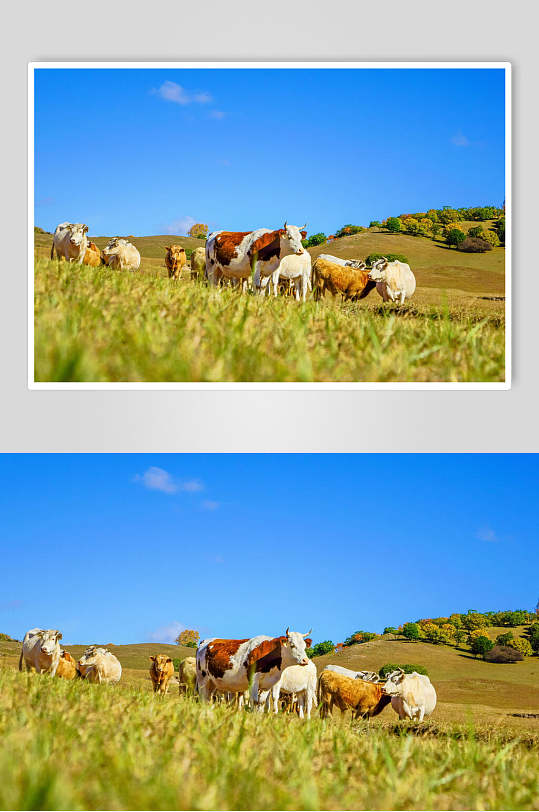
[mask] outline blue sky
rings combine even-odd
[[[124,643],[166,640],[183,627],[200,629],[203,636],[241,637],[283,633],[287,626],[304,633],[312,626],[314,641],[330,639],[337,643],[356,630],[382,631],[386,625],[459,611],[534,608],[538,598],[539,549],[536,511],[539,476],[538,455],[61,455],[0,455],[1,485],[0,498],[3,574],[0,601],[0,630],[21,639],[26,630],[35,626],[61,629],[66,643]]]
[[[345,223],[368,225],[371,220],[432,207],[502,204],[504,197],[504,72],[498,69],[440,69],[288,70],[38,69],[35,74],[35,223],[50,232],[64,220],[87,222],[92,235],[183,233],[194,221],[208,223],[211,229],[245,230],[281,226],[284,220],[300,226],[307,222],[308,232],[332,233]]]

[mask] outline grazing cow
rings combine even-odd
[[[312,269],[311,268],[311,257],[307,250],[300,255],[292,254],[283,257],[278,267],[270,277],[264,277],[258,281],[262,288],[271,279],[274,295],[277,296],[280,281],[293,285],[296,300],[299,301],[301,296],[302,301],[305,302],[308,290],[312,289],[311,280]]]
[[[179,693],[185,692],[188,695],[194,695],[196,687],[196,658],[194,657],[188,656],[181,661],[179,667]]]
[[[139,268],[141,259],[139,252],[133,244],[124,238],[115,237],[108,242],[103,252],[103,256],[104,264],[114,269],[129,269],[136,270]]]
[[[114,654],[108,650],[102,647],[90,646],[86,650],[78,662],[78,670],[82,677],[93,683],[98,683],[100,684],[109,683],[113,684],[119,682],[122,672],[122,668],[120,662]]]
[[[259,693],[271,689],[280,678],[284,669],[293,665],[306,666],[309,661],[306,654],[306,639],[309,635],[287,630],[285,635],[273,638],[263,635],[248,639],[235,640],[214,638],[205,640],[200,643],[196,656],[197,688],[202,701],[209,701],[214,691],[221,692],[243,693],[249,688],[252,704],[262,711],[266,696],[260,702]]]
[[[379,682],[380,678],[377,672],[367,671],[356,671],[337,665],[330,664],[325,666],[324,670],[334,671],[335,672],[349,677],[353,679],[360,679],[371,682]]]
[[[195,248],[191,255],[191,279],[197,279],[205,276],[206,268],[206,252],[204,247],[200,246]]]
[[[391,697],[386,694],[383,686],[358,679],[353,679],[347,676],[331,671],[324,670],[320,676],[318,687],[318,697],[321,718],[325,718],[328,714],[332,714],[334,704],[340,709],[342,714],[348,709],[352,710],[354,718],[365,717],[369,718],[377,715],[391,702]]]
[[[83,260],[83,264],[88,265],[94,267],[100,266],[103,262],[102,256],[101,252],[95,243],[90,241],[88,244]]]
[[[172,659],[163,654],[150,657],[152,664],[149,670],[153,686],[154,693],[157,692],[162,695],[166,695],[170,679],[174,674],[174,667]]]
[[[22,671],[24,666],[28,672],[34,669],[39,673],[49,673],[55,677],[61,654],[61,650],[59,642],[62,638],[62,634],[57,630],[44,630],[35,628],[26,632],[23,640],[22,649],[19,661],[19,670]]]
[[[223,278],[244,281],[248,280],[254,271],[255,287],[260,288],[260,278],[272,275],[284,257],[291,254],[300,255],[304,253],[302,242],[306,235],[306,231],[285,222],[283,229],[271,230],[263,228],[248,232],[238,232],[218,231],[209,235],[206,245],[206,275],[211,285],[218,285]]]
[[[365,298],[375,286],[375,282],[370,277],[368,271],[344,266],[319,258],[315,262],[313,268],[313,286],[315,293],[315,298],[320,299],[328,291],[334,296],[339,293],[346,299],[356,300]]]
[[[406,298],[410,298],[416,290],[416,282],[415,277],[408,264],[401,262],[397,260],[390,262],[384,257],[374,262],[369,273],[369,278],[375,282],[377,291],[383,299],[384,302],[391,301],[403,304]]]
[[[323,253],[319,255],[318,259],[323,259],[329,262],[340,265],[344,267],[351,267],[362,270],[368,269],[366,263],[358,259],[345,259],[333,256],[328,254]]]
[[[60,658],[56,672],[56,676],[67,680],[71,680],[79,676],[76,662],[70,653],[62,649]]]
[[[435,708],[437,699],[436,692],[428,676],[416,673],[406,674],[401,668],[388,675],[385,685],[385,691],[390,697],[393,710],[398,714],[401,720],[406,718],[415,719],[421,722],[425,716],[429,716]]]
[[[58,225],[54,233],[50,257],[52,261],[55,251],[58,259],[64,259],[69,262],[74,262],[81,264],[84,259],[88,245],[87,233],[89,228],[86,224],[65,222]]]
[[[276,714],[280,697],[291,697],[292,703],[297,702],[299,718],[304,718],[304,714],[310,719],[312,707],[317,705],[316,693],[317,689],[317,672],[315,664],[310,660],[306,666],[297,665],[288,667],[283,670],[281,678],[272,688],[273,709]]]
[[[174,244],[169,246],[165,247],[166,253],[165,262],[168,272],[168,277],[177,280],[179,280],[181,276],[182,270],[187,261],[185,249],[180,245]]]

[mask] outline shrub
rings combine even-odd
[[[325,243],[327,239],[325,233],[315,233],[311,237],[307,239],[302,241],[302,243],[305,248],[314,247],[321,244]]]
[[[508,645],[513,638],[513,632],[508,632],[497,636],[495,643],[498,646],[504,646]]]
[[[487,240],[476,237],[466,237],[464,240],[460,241],[457,245],[458,250],[473,253],[483,253],[492,249],[493,246]]]
[[[10,642],[19,642],[5,633],[0,633],[0,639],[1,641]]]
[[[411,641],[420,639],[420,632],[418,624],[409,622],[403,625],[402,634],[406,639]]]
[[[331,653],[334,651],[335,647],[333,642],[328,640],[318,643],[314,646],[310,648],[306,651],[308,657],[311,658],[322,655],[327,653]]]
[[[539,623],[533,623],[528,630],[528,634],[530,642],[532,648],[535,652],[539,652]]]
[[[519,652],[525,657],[532,655],[533,651],[532,647],[529,641],[523,638],[516,638],[509,643],[509,647],[513,648]]]
[[[460,217],[458,212],[450,207],[445,207],[440,211],[438,213],[438,217],[439,221],[443,224],[447,224],[459,221]]]
[[[398,668],[402,668],[405,673],[411,673],[416,672],[423,675],[428,675],[428,671],[424,666],[411,664],[386,664],[379,669],[379,673],[380,677],[384,678],[390,673],[398,669]]]
[[[488,625],[488,621],[484,614],[479,613],[469,609],[468,613],[462,616],[462,623],[463,627],[469,631],[481,628],[483,628]]]
[[[41,228],[36,226],[34,226],[34,234],[50,234],[50,232],[48,232]]]
[[[433,224],[431,230],[431,234],[433,238],[437,238],[442,230],[442,226],[437,222],[433,222]]]
[[[470,228],[467,233],[468,238],[469,237],[482,237],[484,233],[483,230],[482,226],[477,226]]]
[[[505,243],[505,216],[503,216],[498,219],[494,225],[496,231],[499,238],[500,242]]]
[[[497,247],[501,244],[499,238],[495,232],[489,229],[481,235],[482,239],[486,240],[493,247]]]
[[[180,658],[173,658],[173,664],[175,672],[176,672],[179,670],[180,662],[181,662]]]
[[[380,228],[381,226],[381,222],[376,220],[370,221],[369,228]]]
[[[339,238],[341,237],[348,236],[354,234],[363,232],[366,230],[364,227],[351,224],[347,224],[344,226],[335,233],[335,237]]]
[[[395,634],[395,635],[399,633],[398,631],[399,630],[394,627],[385,627],[383,632],[384,636],[386,634]]]
[[[389,217],[386,222],[386,229],[391,233],[396,233],[401,232],[402,224],[399,218],[393,217]]]
[[[458,247],[466,238],[464,232],[457,228],[450,228],[446,233],[446,241],[448,245],[452,245]]]
[[[494,646],[493,642],[485,635],[481,635],[472,640],[471,651],[475,656],[480,655],[484,655],[491,650]]]
[[[372,253],[365,259],[366,265],[372,265],[373,262],[384,257],[390,261],[395,261],[397,260],[408,264],[408,259],[404,255],[398,254],[390,254],[392,253],[386,255],[378,253]]]
[[[500,663],[512,663],[524,660],[524,657],[520,652],[513,648],[508,646],[494,646],[491,650],[485,653],[484,658],[487,662]]]
[[[346,639],[343,644],[344,646],[348,646],[367,642],[378,637],[377,633],[372,633],[359,630],[355,632]]]

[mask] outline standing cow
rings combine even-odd
[[[315,665],[310,659],[306,666],[296,665],[284,669],[280,680],[272,687],[273,711],[277,714],[280,697],[285,696],[294,697],[298,707],[299,718],[310,718],[312,707],[317,705],[317,670]]]
[[[165,265],[167,269],[169,278],[179,280],[183,269],[187,261],[185,249],[180,244],[174,244],[165,247],[166,254],[165,259]]]
[[[194,280],[200,278],[204,278],[206,269],[206,256],[205,247],[199,246],[193,250],[190,258],[191,264],[191,279]]]
[[[28,672],[34,669],[39,673],[49,673],[53,676],[55,676],[61,656],[61,650],[59,642],[62,638],[62,634],[57,630],[43,630],[38,628],[34,628],[26,633],[23,640],[22,649],[19,661],[19,670],[22,671],[24,666]]]
[[[301,242],[306,236],[306,231],[285,222],[283,229],[271,230],[263,228],[248,232],[236,232],[220,231],[211,233],[206,244],[206,274],[211,285],[218,285],[223,278],[237,281],[242,291],[253,272],[256,287],[260,288],[260,279],[271,275],[277,268],[284,257],[291,254],[301,255],[305,252]]]
[[[306,639],[309,635],[287,630],[284,636],[272,637],[261,635],[248,639],[237,640],[213,638],[202,641],[197,651],[196,660],[198,692],[202,701],[209,701],[213,693],[242,693],[249,688],[251,703],[258,709],[262,711],[266,697],[261,701],[258,693],[271,689],[280,678],[284,669],[293,665],[306,666],[309,662],[306,653]]]
[[[65,222],[58,225],[54,233],[50,256],[53,260],[55,251],[58,259],[64,259],[68,262],[74,262],[81,264],[84,259],[88,245],[87,233],[89,228],[86,224]]]
[[[369,276],[376,284],[377,291],[382,298],[384,302],[390,301],[397,302],[402,305],[406,298],[410,298],[414,294],[416,287],[416,282],[415,277],[408,264],[397,260],[389,262],[386,258],[381,258],[373,263]]]
[[[186,657],[180,662],[178,675],[179,683],[179,693],[185,692],[186,695],[194,695],[196,686],[196,657]]]
[[[392,707],[401,720],[407,718],[422,722],[424,717],[430,715],[435,708],[437,699],[436,692],[428,676],[415,673],[407,674],[400,668],[388,675],[385,685],[385,691],[391,698]]]
[[[295,297],[298,302],[300,298],[305,302],[308,290],[312,289],[311,278],[312,271],[311,264],[311,257],[307,250],[300,255],[294,254],[289,254],[282,259],[278,267],[270,277],[258,278],[258,284],[263,288],[271,278],[274,296],[277,296],[278,289],[280,281],[293,285]]]
[[[150,669],[150,675],[153,685],[154,694],[158,692],[161,695],[166,695],[170,679],[174,674],[174,666],[172,658],[160,653],[159,655],[149,657],[152,662]]]

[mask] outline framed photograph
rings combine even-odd
[[[511,65],[506,62],[321,62],[35,63],[29,64],[28,381],[30,389],[206,389],[210,388],[353,389],[510,389],[511,382]]]

